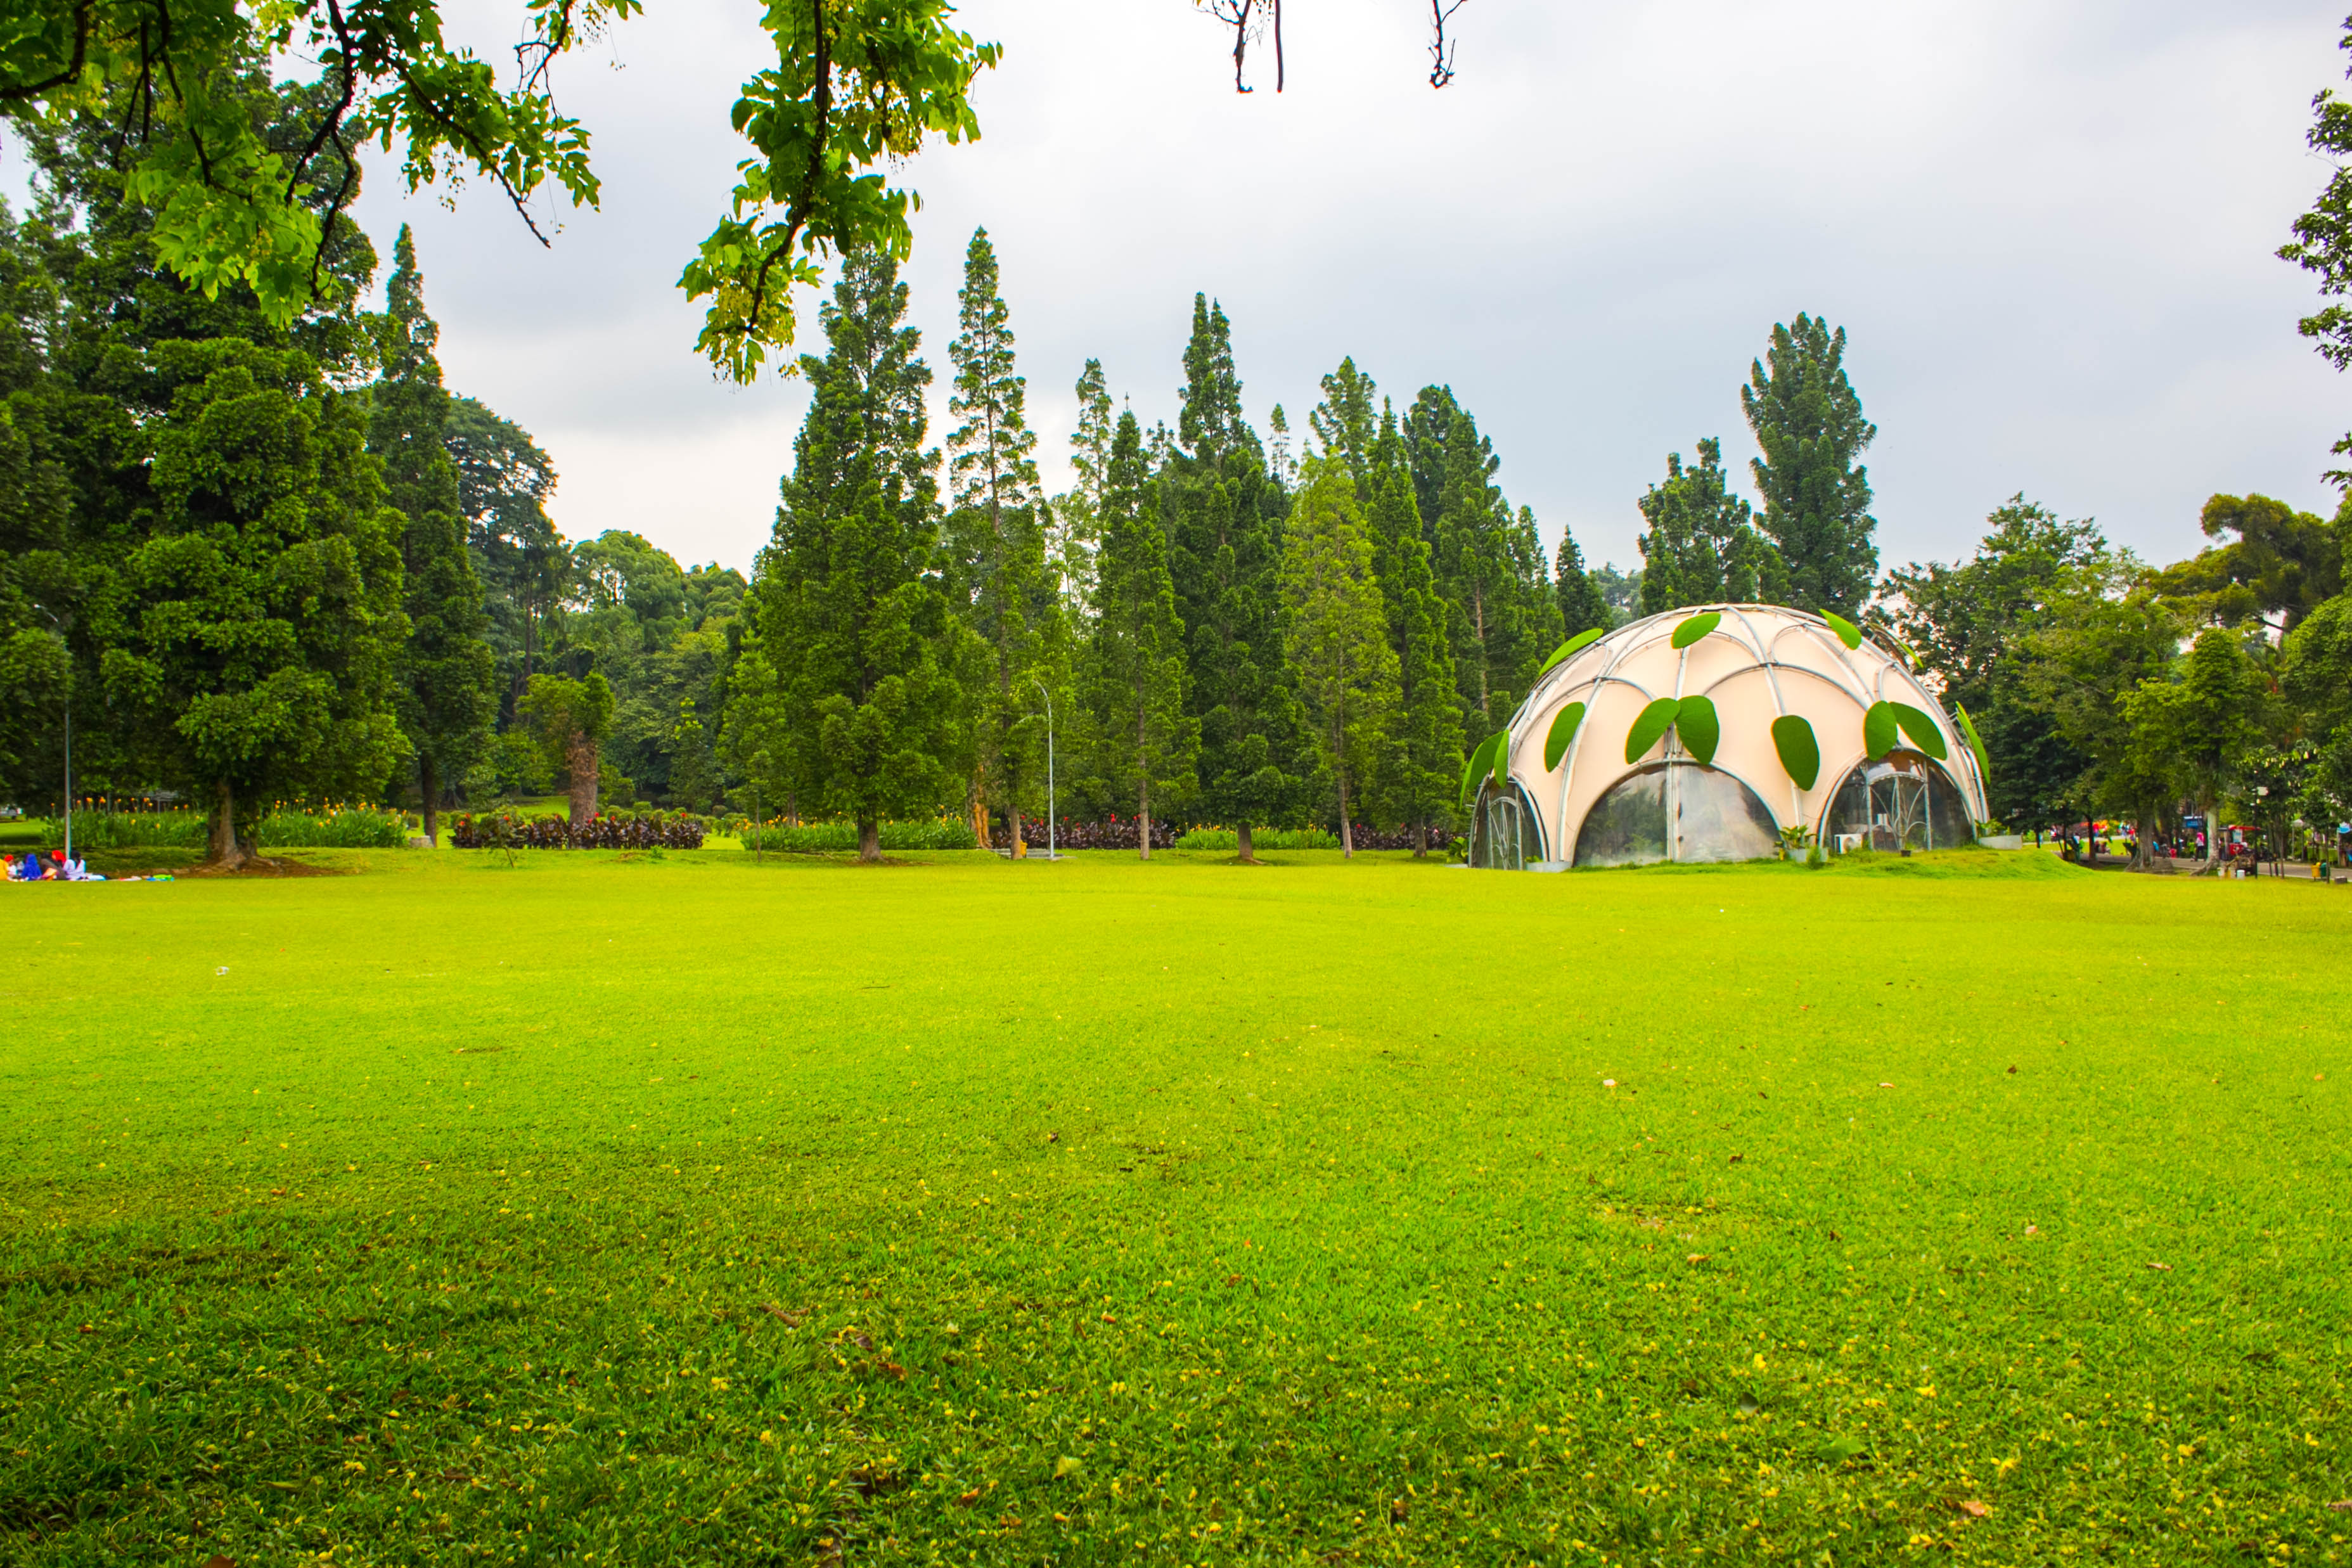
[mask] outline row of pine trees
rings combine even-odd
[[[1337,820],[1345,837],[1364,821],[1427,835],[1452,821],[1465,739],[1503,725],[1574,619],[1605,626],[1611,613],[1567,543],[1556,582],[1528,510],[1512,508],[1496,484],[1493,446],[1446,388],[1426,387],[1401,415],[1350,360],[1325,378],[1307,449],[1296,459],[1279,406],[1264,438],[1244,415],[1227,317],[1213,300],[1196,298],[1176,427],[1144,428],[1130,408],[1115,407],[1097,361],[1084,368],[1068,495],[1045,497],[994,251],[983,229],[967,250],[944,456],[927,446],[929,370],[895,262],[879,254],[851,257],[821,314],[828,352],[801,362],[814,394],[748,602],[749,635],[729,686],[725,749],[742,773],[788,812],[854,817],[870,855],[884,819],[962,811],[1019,826],[1047,809],[1050,742],[1061,793],[1144,820],[1174,816],[1232,826],[1246,858],[1253,827]]]

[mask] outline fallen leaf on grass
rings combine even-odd
[[[982,1496],[982,1489],[974,1488],[960,1495],[955,1500],[958,1507],[968,1507]]]
[[[1392,1500],[1390,1510],[1391,1522],[1403,1523],[1409,1516],[1409,1506],[1404,1499]]]
[[[2333,1501],[2326,1506],[2331,1511],[2352,1512],[2352,1500]]]
[[[471,1481],[470,1473],[461,1470],[446,1470],[439,1473],[438,1479],[446,1482],[457,1483]]]
[[[1243,1277],[1238,1274],[1229,1274],[1226,1279],[1225,1283],[1230,1286],[1240,1283]]]
[[[1743,1154],[1735,1152],[1729,1156],[1727,1163],[1741,1163],[1744,1158]]]
[[[1963,1500],[1949,1502],[1948,1506],[1967,1517],[1973,1519],[1985,1518],[1990,1510],[1988,1506],[1976,1500]]]
[[[1063,1456],[1056,1459],[1054,1468],[1054,1479],[1060,1479],[1078,1475],[1084,1468],[1084,1462],[1076,1457]]]
[[[236,1561],[223,1554],[215,1554],[203,1563],[203,1568],[236,1568]]]
[[[1696,1265],[1707,1261],[1709,1255],[1698,1254],[1691,1254],[1686,1257],[1686,1264]]]
[[[807,1314],[805,1310],[798,1311],[786,1311],[774,1302],[762,1305],[762,1310],[783,1322],[789,1327],[797,1328],[805,1319]]]
[[[2151,1270],[2167,1271],[2172,1271],[2172,1266],[2165,1263],[2158,1262],[2150,1262],[2147,1266]]]
[[[1849,1436],[1832,1438],[1823,1444],[1821,1452],[1823,1458],[1832,1462],[1843,1462],[1855,1458],[1864,1452],[1865,1445],[1858,1438]]]
[[[2013,1075],[2017,1073],[2018,1069],[2016,1066],[2012,1065],[2006,1069],[2008,1074]]]

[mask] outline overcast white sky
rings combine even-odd
[[[2045,0],[1468,0],[1456,18],[1459,79],[1442,93],[1425,85],[1425,0],[1296,0],[1287,22],[1289,90],[1233,94],[1225,33],[1182,0],[969,0],[961,24],[1007,52],[975,89],[984,141],[930,150],[903,173],[924,197],[910,280],[927,353],[943,382],[964,241],[982,223],[996,239],[1050,486],[1060,487],[1079,367],[1093,355],[1145,420],[1173,417],[1192,292],[1223,300],[1254,417],[1279,401],[1301,429],[1320,374],[1351,353],[1402,405],[1424,383],[1449,383],[1496,443],[1506,492],[1536,510],[1548,547],[1570,525],[1591,560],[1635,563],[1636,496],[1699,437],[1723,436],[1735,463],[1752,456],[1737,393],[1774,322],[1810,310],[1849,330],[1849,371],[1881,436],[1868,456],[1885,563],[1966,552],[1989,509],[2018,490],[2162,561],[2191,552],[2205,496],[2255,489],[2328,510],[2327,447],[2352,422],[2352,391],[2294,332],[2314,299],[2305,275],[2272,256],[2329,171],[2302,145],[2313,91],[2342,79],[2341,0],[2094,0],[2053,6]],[[793,380],[743,391],[715,383],[690,348],[699,316],[673,281],[721,207],[739,151],[726,110],[764,47],[745,0],[659,0],[558,78],[563,106],[593,127],[604,210],[565,215],[552,251],[541,251],[491,190],[472,188],[450,212],[378,170],[358,210],[387,257],[399,221],[415,223],[449,383],[533,430],[561,468],[557,520],[574,537],[628,527],[687,559],[746,566],[767,535],[806,389]],[[509,0],[453,0],[454,30],[503,59],[520,10]]]

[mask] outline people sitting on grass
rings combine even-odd
[[[64,880],[70,881],[105,881],[106,878],[89,869],[85,861],[79,858],[68,858],[62,849],[50,851],[46,860],[37,851],[27,850],[21,858],[10,858],[5,860],[5,879],[14,881]]]
[[[19,858],[11,858],[7,863],[7,875],[9,880],[26,881],[48,879],[49,875],[37,852],[28,850]]]

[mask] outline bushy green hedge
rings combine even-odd
[[[314,809],[278,808],[262,818],[255,838],[259,847],[400,847],[414,830],[404,814],[367,807]],[[76,848],[115,849],[140,847],[204,848],[209,840],[205,816],[191,810],[162,812],[76,812],[72,826]],[[63,824],[55,818],[42,821],[44,842],[63,843]]]
[[[1317,826],[1301,829],[1258,828],[1253,831],[1253,848],[1265,850],[1333,849],[1342,847],[1339,837]],[[1239,847],[1236,830],[1197,826],[1176,838],[1175,848],[1234,851]]]
[[[771,825],[746,830],[742,835],[743,848],[767,852],[829,852],[854,851],[858,847],[856,825],[848,821],[791,826]],[[879,829],[880,847],[887,851],[952,850],[978,848],[978,841],[971,822],[957,817],[933,821],[883,822]]]

